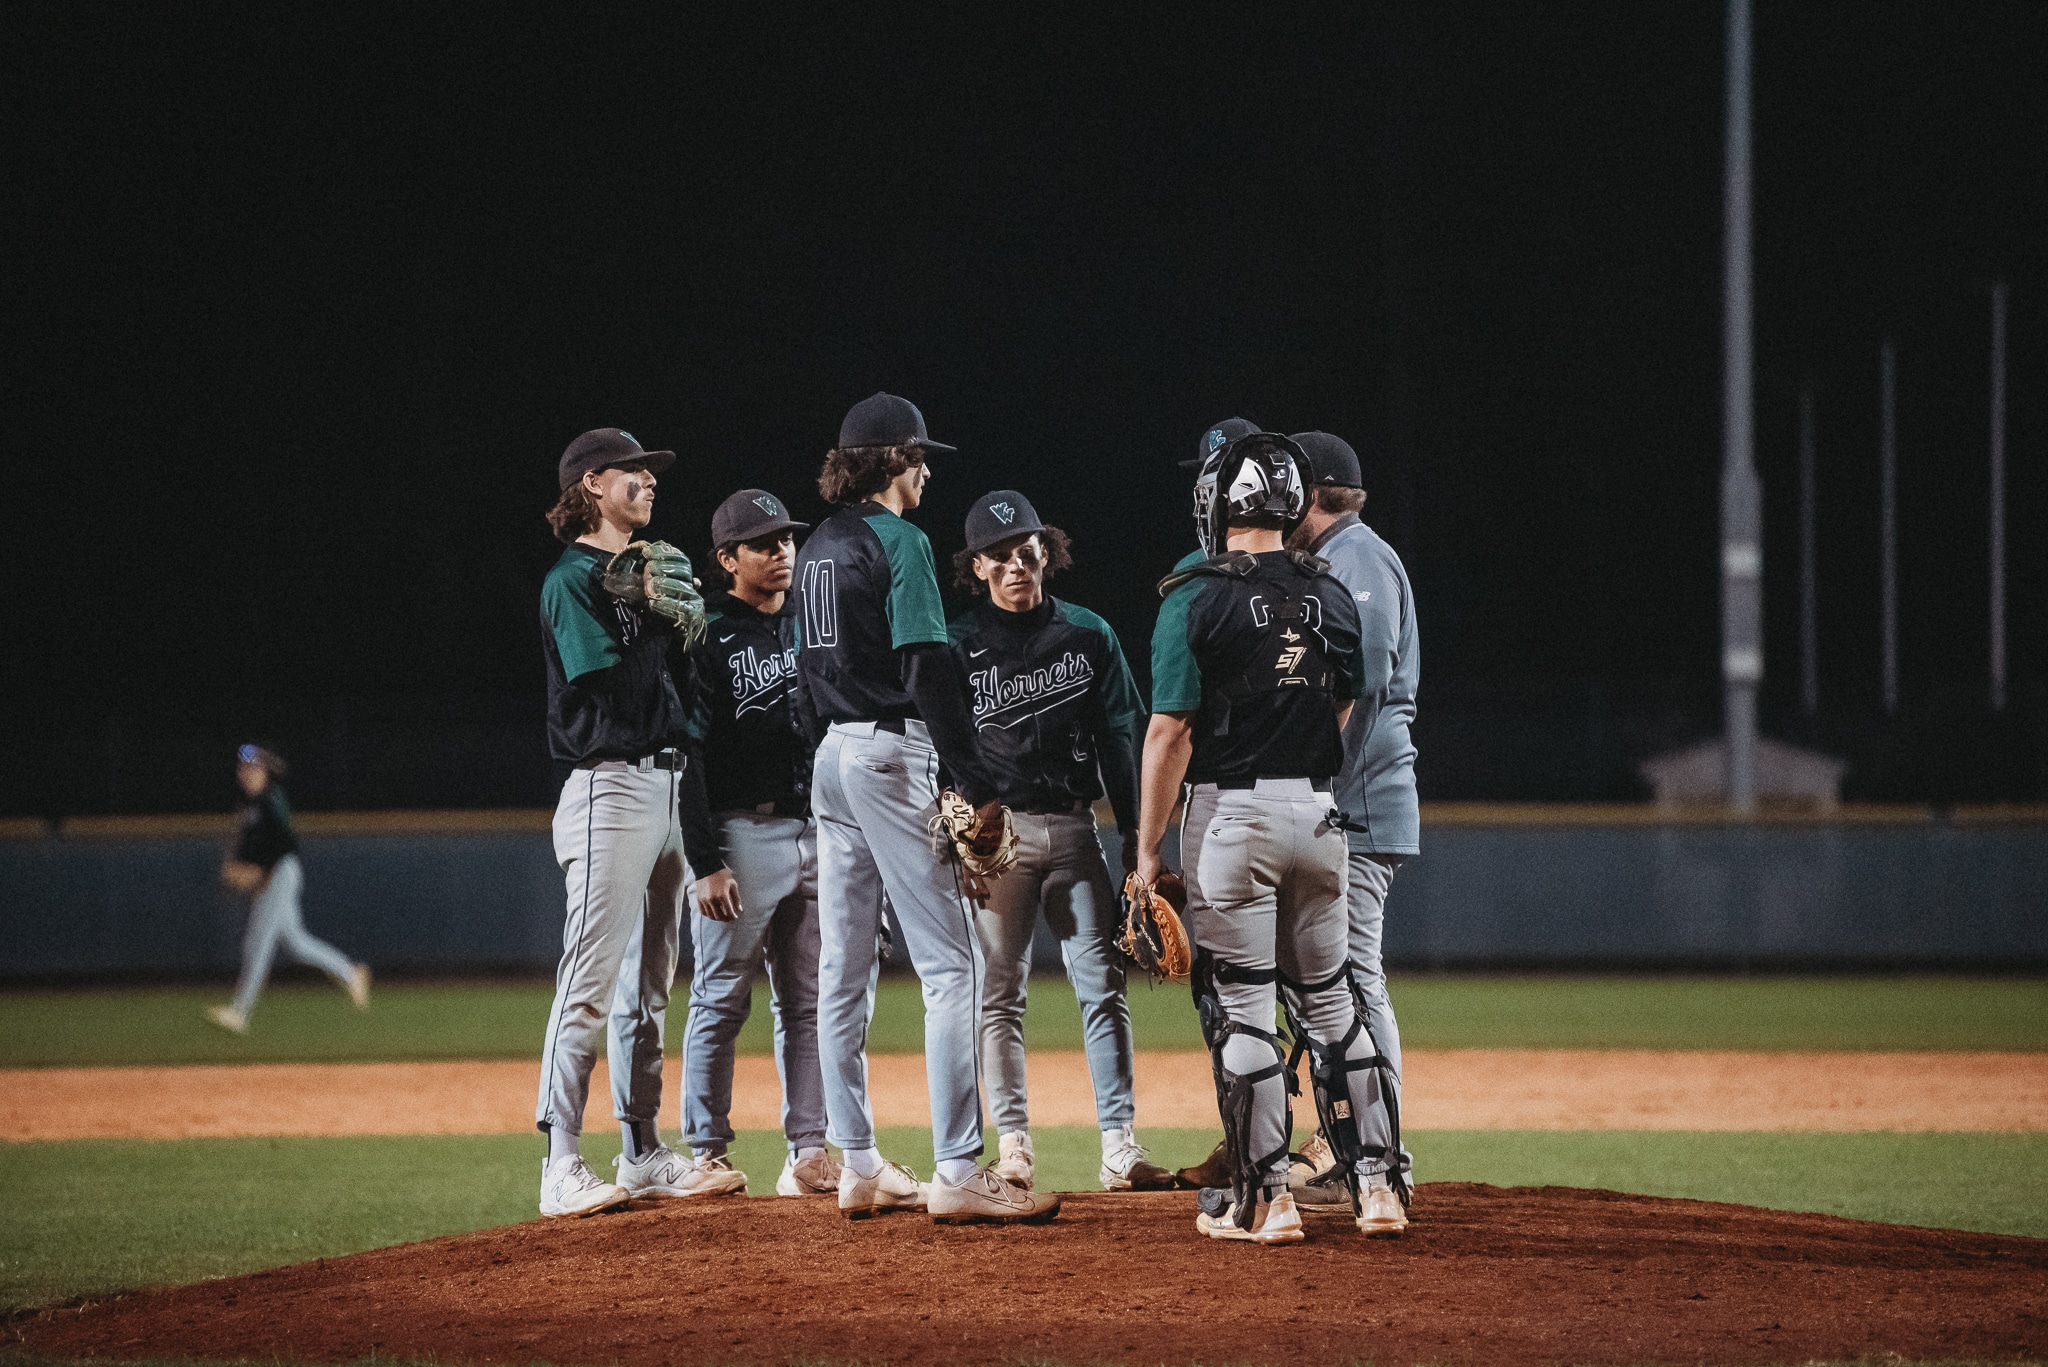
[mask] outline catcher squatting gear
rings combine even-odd
[[[1215,558],[1227,545],[1227,525],[1231,519],[1262,515],[1279,519],[1282,531],[1292,531],[1307,511],[1310,464],[1302,449],[1288,437],[1267,433],[1252,433],[1215,448],[1202,463],[1194,487],[1194,515],[1198,537],[1205,555]]]
[[[1205,1040],[1209,1047],[1232,1182],[1230,1189],[1205,1189],[1201,1194],[1202,1210],[1216,1218],[1233,1202],[1239,1228],[1251,1229],[1261,1188],[1284,1185],[1293,1120],[1291,1104],[1282,1098],[1283,1121],[1276,1148],[1254,1154],[1256,1098],[1259,1087],[1284,1087],[1286,1096],[1298,1095],[1295,1067],[1305,1051],[1309,1057],[1312,1088],[1320,1123],[1357,1211],[1361,1169],[1386,1172],[1405,1205],[1409,1194],[1392,1156],[1399,1153],[1399,1123],[1388,1060],[1372,1044],[1349,965],[1317,983],[1296,983],[1275,969],[1251,970],[1218,958],[1206,947],[1196,947],[1192,974],[1193,992]],[[1218,984],[1265,985],[1278,984],[1293,1052],[1281,1035],[1230,1016]],[[1357,1010],[1354,1021],[1342,1038],[1328,1043],[1317,1041],[1306,1020],[1312,1014],[1329,1015],[1333,994]],[[1375,1106],[1385,1107],[1389,1143],[1369,1143],[1358,1121]],[[1272,1049],[1273,1062],[1261,1065],[1262,1044]]]

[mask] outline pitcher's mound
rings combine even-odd
[[[1420,1189],[1405,1238],[1367,1241],[1345,1219],[1310,1216],[1307,1243],[1273,1248],[1212,1242],[1195,1234],[1191,1193],[1070,1195],[1058,1222],[1037,1228],[939,1228],[915,1214],[848,1223],[828,1200],[722,1198],[578,1220],[535,1222],[39,1314],[13,1324],[28,1351],[66,1358],[200,1357],[341,1362],[377,1355],[455,1363],[1190,1363],[1213,1362],[1762,1363],[1863,1357],[2031,1359],[2048,1355],[2048,1242],[1592,1191],[1433,1184]]]

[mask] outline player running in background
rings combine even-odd
[[[1067,535],[1043,524],[1028,498],[1001,489],[981,497],[966,516],[964,549],[954,556],[955,581],[984,599],[949,625],[953,649],[969,681],[972,710],[984,757],[1015,820],[1020,849],[1017,866],[995,883],[975,919],[987,972],[982,995],[981,1041],[1000,1149],[995,1172],[1020,1186],[1032,1186],[1034,1158],[1029,1131],[1023,1031],[1033,936],[1041,911],[1057,938],[1079,1003],[1102,1143],[1099,1180],[1108,1189],[1160,1189],[1172,1186],[1172,1173],[1147,1161],[1134,1136],[1133,1048],[1123,963],[1112,943],[1119,906],[1097,837],[1092,803],[1106,792],[1123,839],[1127,867],[1135,863],[1137,738],[1142,705],[1114,632],[1098,615],[1044,593],[1044,579],[1072,562]]]
[[[558,466],[561,496],[547,518],[565,549],[542,585],[540,616],[548,689],[548,741],[563,782],[553,822],[554,849],[565,876],[567,899],[563,952],[544,1041],[536,1124],[549,1137],[539,1204],[543,1215],[586,1215],[623,1206],[631,1196],[692,1196],[690,1163],[660,1143],[656,1126],[662,1085],[662,1025],[675,970],[687,872],[677,814],[677,788],[688,738],[685,710],[667,663],[676,628],[701,628],[701,602],[671,618],[656,610],[653,576],[638,594],[618,594],[605,586],[605,570],[651,519],[657,475],[674,461],[672,451],[644,451],[631,434],[607,427],[585,433],[569,445]],[[608,1032],[613,1105],[625,1140],[616,1183],[602,1182],[580,1156],[580,1134],[599,1038]]]
[[[774,1014],[775,1053],[783,1090],[783,1126],[790,1153],[775,1188],[780,1195],[835,1195],[841,1170],[825,1150],[826,1119],[816,1033],[819,942],[816,835],[809,804],[814,737],[794,689],[798,623],[788,592],[793,575],[796,531],[810,525],[791,519],[783,502],[762,489],[743,489],[726,499],[712,517],[713,556],[730,586],[707,597],[707,637],[693,652],[702,708],[709,712],[702,762],[684,773],[683,832],[695,881],[694,969],[683,1050],[683,1138],[697,1156],[691,1184],[706,1191],[744,1189],[746,1179],[727,1159],[736,1038],[751,1011],[753,986],[765,963]]]
[[[1309,458],[1313,480],[1311,505],[1288,544],[1328,561],[1331,572],[1352,594],[1360,619],[1363,672],[1358,701],[1344,730],[1344,762],[1334,795],[1347,820],[1350,961],[1373,1051],[1385,1061],[1378,1081],[1398,1162],[1390,1177],[1405,1206],[1411,1189],[1412,1158],[1399,1141],[1400,1042],[1382,959],[1384,909],[1389,886],[1402,861],[1419,853],[1419,820],[1414,773],[1416,751],[1410,737],[1419,677],[1419,650],[1413,593],[1398,554],[1359,518],[1366,500],[1357,453],[1343,439],[1325,432],[1305,432],[1293,438]],[[1293,1168],[1289,1184],[1303,1210],[1343,1210],[1350,1198],[1326,1141],[1319,1133],[1303,1148],[1304,1163]]]
[[[825,729],[814,765],[813,805],[818,825],[820,919],[819,1034],[830,1138],[844,1151],[838,1205],[852,1219],[894,1209],[927,1209],[935,1221],[1039,1221],[1056,1216],[1059,1200],[1020,1189],[974,1161],[983,1152],[977,1042],[981,984],[970,897],[959,866],[935,853],[928,825],[938,807],[942,764],[951,787],[988,822],[1002,820],[998,788],[981,755],[959,665],[951,653],[929,541],[902,516],[920,504],[931,453],[955,449],[930,440],[916,406],[880,392],[850,409],[818,480],[821,494],[840,509],[815,529],[802,549],[795,585],[800,623],[799,684]],[[867,1089],[866,1042],[884,892],[922,987],[936,1174],[929,1186],[878,1153]]]
[[[1401,1206],[1387,1186],[1385,1114],[1373,1101],[1373,1059],[1347,983],[1346,848],[1329,788],[1342,763],[1342,734],[1362,670],[1354,600],[1318,560],[1288,554],[1282,543],[1307,508],[1307,458],[1287,439],[1260,432],[1222,443],[1202,466],[1194,498],[1198,533],[1211,558],[1168,576],[1153,642],[1154,706],[1142,762],[1138,876],[1149,887],[1160,875],[1159,843],[1185,778],[1188,784],[1181,850],[1195,954],[1192,987],[1212,1061],[1231,1179],[1229,1188],[1204,1188],[1196,1228],[1209,1237],[1281,1244],[1305,1237],[1288,1183],[1287,1052],[1274,1028],[1276,996],[1286,1005],[1290,1032],[1307,1049],[1317,1105],[1332,1146],[1357,1189],[1380,1194],[1353,1208],[1361,1230],[1398,1233]]]
[[[279,947],[295,961],[320,968],[345,989],[355,1007],[367,1008],[371,974],[367,965],[350,961],[342,952],[305,929],[301,904],[303,872],[287,799],[276,781],[286,772],[284,761],[269,750],[247,743],[238,749],[236,778],[247,801],[241,810],[236,844],[221,868],[222,881],[233,891],[253,895],[243,947],[241,971],[232,1004],[211,1006],[204,1014],[214,1024],[235,1034],[244,1034]]]

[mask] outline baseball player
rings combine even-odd
[[[997,490],[980,498],[965,518],[965,548],[954,556],[955,582],[983,600],[948,626],[954,652],[969,681],[973,716],[985,760],[1017,821],[1019,864],[996,883],[975,918],[987,974],[982,993],[981,1044],[989,1075],[990,1106],[1000,1135],[996,1173],[1021,1187],[1033,1184],[1033,1153],[1028,1125],[1023,1029],[1033,936],[1041,911],[1055,933],[1082,1011],[1085,1043],[1102,1140],[1099,1180],[1108,1189],[1170,1188],[1173,1174],[1147,1161],[1134,1136],[1133,1048],[1123,965],[1113,945],[1118,906],[1096,833],[1092,803],[1106,791],[1123,839],[1127,864],[1135,860],[1137,732],[1142,705],[1114,632],[1099,615],[1045,594],[1044,580],[1072,562],[1067,535],[1042,523],[1031,502],[1015,490]]]
[[[221,868],[222,881],[232,890],[253,896],[242,952],[242,969],[232,1003],[208,1008],[205,1015],[212,1023],[235,1034],[244,1034],[279,947],[296,961],[318,967],[340,984],[358,1009],[368,1006],[371,971],[305,929],[301,905],[303,875],[287,799],[276,781],[286,771],[283,759],[265,748],[245,743],[237,752],[237,781],[247,800],[241,810],[236,844]]]
[[[694,968],[683,1048],[683,1138],[695,1153],[698,1184],[745,1184],[726,1156],[734,1135],[729,1119],[736,1039],[751,1010],[753,985],[765,962],[774,1014],[776,1059],[783,1086],[783,1122],[789,1153],[775,1190],[782,1195],[835,1195],[841,1171],[825,1149],[826,1119],[817,1043],[818,923],[816,833],[808,808],[814,740],[794,689],[798,622],[788,593],[794,569],[796,532],[810,525],[791,518],[783,502],[762,489],[743,489],[724,500],[712,517],[713,556],[731,586],[707,598],[707,638],[693,652],[700,697],[709,715],[702,762],[684,772],[683,837],[695,880]]]
[[[1371,1090],[1373,1060],[1348,982],[1345,898],[1346,848],[1330,792],[1362,666],[1354,600],[1319,561],[1285,552],[1284,535],[1299,523],[1307,503],[1306,458],[1288,438],[1255,432],[1223,443],[1205,460],[1195,488],[1196,529],[1210,558],[1169,575],[1153,642],[1154,708],[1143,755],[1137,877],[1149,888],[1160,876],[1158,845],[1185,778],[1188,785],[1181,847],[1195,956],[1192,983],[1216,1082],[1232,1185],[1202,1191],[1196,1228],[1207,1236],[1277,1245],[1305,1237],[1288,1181],[1287,1055],[1275,1026],[1276,995],[1285,1001],[1290,1032],[1307,1051],[1318,1108],[1333,1150],[1361,1192],[1378,1182],[1398,1221],[1400,1204],[1386,1185],[1387,1142]],[[1379,1203],[1353,1204],[1361,1230],[1397,1233]]]
[[[1360,617],[1364,669],[1358,702],[1344,731],[1344,759],[1335,794],[1346,821],[1349,858],[1347,889],[1351,968],[1374,1053],[1386,1060],[1377,1079],[1397,1160],[1388,1177],[1405,1206],[1412,1187],[1412,1159],[1399,1140],[1400,1042],[1382,961],[1384,899],[1402,861],[1419,853],[1419,816],[1414,775],[1415,748],[1410,738],[1419,677],[1419,649],[1413,595],[1402,563],[1393,549],[1359,518],[1366,500],[1357,453],[1340,437],[1316,430],[1295,435],[1312,468],[1311,504],[1289,544],[1327,561],[1334,576],[1350,591]],[[1303,1148],[1304,1162],[1291,1169],[1290,1187],[1303,1210],[1347,1210],[1349,1198],[1325,1138],[1319,1134]]]
[[[671,639],[701,632],[703,619],[686,558],[665,544],[634,541],[651,517],[657,476],[675,460],[670,451],[645,451],[630,433],[606,427],[579,435],[558,462],[560,498],[547,517],[565,550],[542,584],[540,615],[548,688],[548,740],[563,781],[552,829],[567,894],[563,955],[545,1035],[536,1122],[549,1139],[539,1202],[542,1215],[586,1215],[623,1206],[631,1196],[662,1198],[701,1194],[692,1163],[661,1145],[656,1128],[662,1082],[662,1025],[676,964],[687,870],[677,814],[677,789],[689,738],[684,706],[668,664]],[[589,1082],[607,1015],[613,1102],[625,1142],[614,1182],[601,1181],[580,1156],[579,1141]]]
[[[878,393],[851,408],[820,474],[819,491],[838,508],[803,545],[795,585],[800,625],[799,678],[824,731],[815,759],[812,798],[817,824],[820,911],[819,1030],[829,1136],[844,1152],[838,1205],[852,1219],[895,1209],[924,1209],[940,1223],[1044,1221],[1057,1215],[1059,1200],[1014,1186],[975,1161],[983,1149],[977,1049],[981,983],[970,892],[961,867],[935,854],[929,823],[942,812],[940,773],[973,810],[978,833],[1007,822],[996,783],[980,751],[959,666],[951,653],[929,541],[902,516],[920,503],[931,453],[955,449],[929,439],[920,410],[900,397]],[[878,1154],[867,1091],[865,1048],[884,892],[922,986],[936,1173],[930,1185]]]

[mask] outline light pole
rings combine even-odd
[[[1721,519],[1722,650],[1727,801],[1738,811],[1753,811],[1756,799],[1756,706],[1763,669],[1761,606],[1761,499],[1753,458],[1751,180],[1751,37],[1749,0],[1729,0],[1726,82],[1726,142],[1724,184],[1724,414]]]
[[[1990,666],[1990,706],[1995,713],[2005,710],[2007,662],[2005,608],[2005,451],[2007,283],[2001,279],[1993,284],[1991,292],[1990,494],[1989,518]]]

